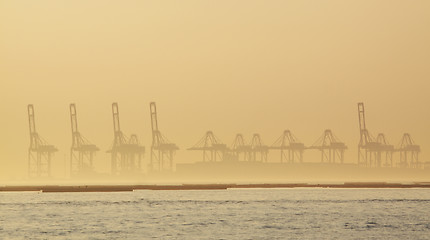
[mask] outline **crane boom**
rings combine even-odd
[[[362,132],[365,128],[366,130],[365,118],[364,103],[358,103],[358,108],[359,122],[360,132]]]
[[[74,103],[72,103],[71,105],[70,103],[69,109],[70,107],[70,112],[71,124],[72,134],[74,134],[78,132],[77,115],[76,111],[76,107]]]
[[[161,141],[159,132],[158,127],[157,111],[155,102],[151,102],[150,105],[151,126],[152,130],[152,142],[153,146],[155,146],[159,145]]]
[[[115,101],[112,105],[113,121],[114,128],[114,132],[116,133],[122,130],[120,130],[119,114],[119,110],[118,105]]]
[[[35,120],[34,108],[32,104],[29,104],[28,107],[29,126],[30,134],[31,135],[35,133],[36,133]]]
[[[154,131],[158,131],[158,124],[157,113],[156,104],[155,102],[151,102],[150,105],[151,121],[151,125],[153,133]]]

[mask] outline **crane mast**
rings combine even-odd
[[[127,141],[125,137],[121,131],[120,125],[119,112],[118,104],[116,102],[112,104],[113,123],[114,131],[114,146],[119,146],[126,143]]]
[[[118,104],[116,102],[112,104],[113,123],[114,128],[114,132],[116,133],[122,130],[120,130],[119,112]]]
[[[35,125],[35,118],[34,109],[33,105],[28,105],[28,109],[27,107],[28,113],[29,123],[30,141],[30,149],[32,150],[36,150],[38,147],[38,143],[39,143]]]
[[[156,131],[158,131],[158,123],[157,114],[157,110],[155,102],[151,102],[150,105],[151,122],[151,127],[153,132]],[[153,136],[154,138],[154,135]]]
[[[362,103],[358,103],[358,111],[359,121],[360,139],[360,143],[361,145],[365,145],[367,142],[365,141],[369,140],[367,138],[367,131],[366,127],[365,118],[364,104]]]
[[[150,105],[151,126],[152,132],[152,147],[159,146],[161,142],[160,137],[161,139],[160,133],[158,129],[158,126],[157,111],[155,102],[151,102]],[[151,157],[152,159],[152,155],[151,153]]]
[[[71,122],[72,138],[72,146],[77,146],[80,144],[79,139],[79,135],[77,121],[77,117],[76,108],[75,104],[70,104],[69,106]]]

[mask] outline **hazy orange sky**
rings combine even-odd
[[[364,101],[366,109],[367,126],[374,136],[383,131],[391,144],[398,145],[403,132],[409,132],[422,149],[421,160],[430,160],[430,148],[430,1],[381,1],[255,1],[251,0],[235,1],[62,1],[54,0],[48,1],[0,0],[0,178],[19,178],[26,175],[29,140],[26,105],[30,103],[35,105],[37,131],[50,143],[58,147],[60,151],[55,155],[54,166],[59,176],[69,153],[71,138],[68,105],[73,102],[77,104],[79,127],[82,134],[102,149],[97,156],[97,171],[108,171],[110,157],[106,152],[113,141],[111,102],[118,101],[122,128],[126,134],[136,133],[148,150],[150,143],[149,101],[156,101],[159,112],[159,125],[161,132],[182,148],[177,154],[177,162],[192,162],[201,158],[200,153],[185,151],[199,140],[207,130],[211,130],[227,144],[231,144],[236,133],[243,133],[249,142],[253,133],[259,132],[266,144],[272,144],[284,129],[290,129],[306,145],[311,145],[328,127],[349,146],[346,162],[356,162],[358,135],[357,102]],[[305,161],[320,161],[311,154],[305,153]],[[278,154],[269,154],[270,161],[278,161]],[[145,163],[149,162],[149,154],[145,154]]]

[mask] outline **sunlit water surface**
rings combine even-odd
[[[426,189],[234,189],[232,190],[185,191],[143,191],[108,193],[48,193],[26,192],[0,192],[0,239],[148,239],[152,238],[169,239],[430,239],[430,190]]]

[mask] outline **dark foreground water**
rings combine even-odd
[[[430,189],[235,189],[231,190],[197,191],[141,191],[117,193],[44,193],[30,192],[0,193],[0,239],[148,239],[152,238],[167,239],[430,239]]]

